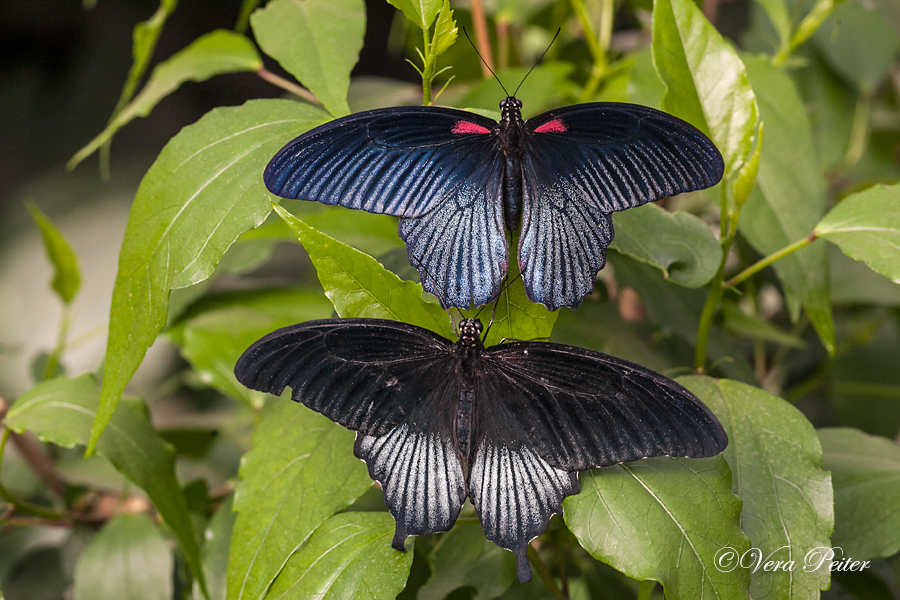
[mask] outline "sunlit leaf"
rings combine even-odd
[[[54,225],[35,204],[29,203],[27,207],[33,219],[39,227],[43,240],[45,250],[54,268],[54,275],[51,285],[63,301],[68,304],[73,300],[79,289],[81,280],[77,257],[70,245]]]
[[[119,268],[113,293],[101,402],[89,446],[90,450],[112,414],[124,388],[167,320],[168,295],[172,289],[194,284],[207,278],[230,245],[244,232],[260,224],[272,208],[260,176],[269,159],[286,140],[324,121],[327,117],[322,111],[285,100],[256,100],[239,107],[214,109],[195,124],[185,128],[168,143],[143,179],[132,207],[119,260]]]
[[[724,157],[726,179],[741,163],[750,150],[751,138],[757,119],[756,100],[742,62],[731,45],[727,43],[705,17],[698,6],[690,0],[655,0],[653,15],[653,58],[657,71],[668,88],[661,104],[663,109],[689,122],[708,134]]]
[[[413,556],[412,552],[399,552],[391,547],[395,526],[393,518],[386,512],[346,512],[330,518],[315,531],[307,544],[290,558],[266,596],[270,600],[288,600],[296,598],[319,598],[330,600],[393,600],[406,584]]]
[[[333,116],[342,116],[349,114],[347,99],[351,70],[358,60],[365,31],[365,7],[362,0],[273,0],[251,15],[251,25],[257,41],[262,49],[310,90]]]
[[[396,275],[388,271],[373,258],[314,229],[277,205],[275,209],[295,233],[310,255],[326,294],[340,317],[364,317],[396,320],[428,328],[447,337],[454,337],[449,318],[439,305],[423,302],[421,284],[400,280]]]
[[[695,600],[699,598],[748,599],[749,571],[739,568],[727,572],[716,568],[716,557],[722,547],[734,548],[739,554],[749,549],[750,543],[739,528],[741,502],[731,491],[731,473],[724,459],[720,456],[704,459],[652,458],[581,473],[581,493],[564,501],[565,521],[580,543],[591,555],[633,578],[640,580],[652,579],[661,583],[669,600]]]
[[[403,12],[404,16],[416,26],[420,29],[425,30],[429,28],[434,21],[442,7],[442,0],[388,0],[388,2]]]
[[[228,572],[227,598],[231,599],[261,599],[293,553],[297,551],[313,531],[333,514],[349,505],[372,485],[364,464],[353,455],[354,434],[303,406],[284,398],[268,403],[253,437],[251,449],[242,460],[239,483],[235,491],[234,506],[237,516],[232,535]]]
[[[843,252],[853,258],[864,262],[871,268],[900,284],[900,185],[889,186],[875,185],[867,190],[848,196],[825,216],[815,228],[815,233],[840,247]]]

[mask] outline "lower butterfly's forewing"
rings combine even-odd
[[[383,435],[405,419],[434,387],[436,373],[442,372],[453,361],[452,346],[448,340],[427,330],[400,322],[372,319],[330,319],[303,323],[281,329],[259,340],[244,353],[235,367],[236,379],[249,388],[280,396],[286,386],[292,387],[292,398],[347,428],[369,435]]]
[[[338,119],[305,133],[282,148],[268,164],[264,176],[267,188],[278,196],[312,201],[398,216],[417,217],[433,209],[460,181],[468,176],[492,149],[497,123],[473,113],[439,107],[395,107],[362,112]]]
[[[441,374],[432,373],[431,389],[421,400],[411,414],[387,434],[377,437],[358,434],[354,450],[356,455],[366,462],[371,477],[382,484],[385,503],[397,523],[392,546],[399,550],[404,550],[404,541],[408,535],[426,535],[449,530],[455,522],[466,496],[466,487],[462,464],[454,443],[454,425],[459,395],[458,379],[452,366],[448,365]]]
[[[541,458],[516,419],[497,398],[498,390],[492,377],[480,377],[475,399],[468,479],[469,494],[483,527],[486,538],[499,546],[512,551],[516,555],[518,577],[521,582],[527,582],[531,576],[526,553],[529,542],[546,530],[549,519],[553,514],[562,512],[561,503],[567,496],[578,493],[577,473],[553,467]]]
[[[534,164],[553,174],[560,186],[568,189],[572,199],[593,205],[600,212],[615,212],[684,192],[706,188],[716,184],[723,175],[724,165],[721,155],[713,143],[701,132],[689,124],[669,114],[644,106],[621,103],[588,103],[556,109],[530,119],[525,123],[528,134],[526,153]]]
[[[445,307],[469,308],[470,304],[479,305],[486,304],[496,297],[508,268],[507,245],[503,219],[502,194],[504,163],[500,152],[485,156],[482,164],[447,193],[430,213],[415,219],[400,219],[399,235],[406,243],[411,264],[418,268],[423,287],[438,298]]]
[[[527,294],[535,302],[543,304],[553,311],[565,306],[576,309],[583,298],[593,291],[597,274],[605,265],[606,249],[612,241],[614,232],[611,215],[600,211],[595,204],[582,201],[579,194],[558,180],[531,156],[526,155],[523,163],[524,167],[523,201],[524,211],[518,251],[518,258]]]
[[[652,456],[708,457],[720,453],[727,444],[727,436],[713,413],[689,391],[672,380],[634,363],[586,349],[548,343],[517,342],[489,348],[484,357],[483,376],[495,390],[497,400],[515,419],[539,455],[555,468],[572,471],[615,464]]]

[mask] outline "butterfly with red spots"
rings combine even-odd
[[[266,168],[264,178],[268,190],[281,197],[314,201],[400,217],[399,234],[407,245],[411,264],[419,269],[424,287],[448,307],[480,306],[496,298],[508,268],[508,230],[518,234],[518,259],[528,298],[553,310],[566,306],[574,308],[592,291],[614,233],[611,213],[684,192],[710,187],[722,179],[724,160],[712,142],[693,126],[664,112],[639,105],[619,103],[589,103],[560,108],[523,121],[520,101],[511,95],[502,101],[500,122],[470,112],[438,107],[400,107],[372,110],[341,118],[302,134],[279,151]]]

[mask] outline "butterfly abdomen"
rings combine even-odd
[[[471,418],[474,389],[470,387],[462,391],[457,409],[456,422],[456,426],[457,452],[461,459],[465,459],[468,455],[470,442],[471,430]]]

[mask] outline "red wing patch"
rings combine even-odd
[[[556,118],[558,119],[553,119],[541,125],[534,130],[534,133],[562,133],[568,131],[568,128],[562,119]]]
[[[456,123],[452,130],[452,133],[457,134],[490,134],[491,130],[472,122],[471,122],[461,120],[456,122]]]

